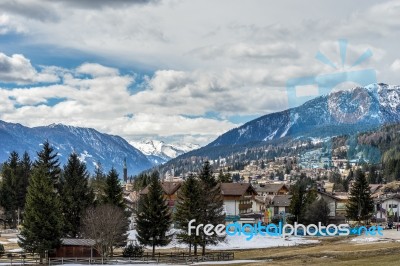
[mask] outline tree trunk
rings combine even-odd
[[[195,243],[194,246],[194,255],[197,256],[197,243]]]
[[[152,250],[152,258],[156,257],[155,256],[155,243],[153,243]]]
[[[191,254],[192,244],[190,241],[189,246],[189,257]]]
[[[204,242],[203,241],[202,248],[202,256],[206,255],[205,254],[206,243]]]

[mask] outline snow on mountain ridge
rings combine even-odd
[[[183,143],[174,143],[168,144],[163,141],[155,140],[145,140],[137,142],[131,141],[130,144],[139,150],[149,158],[153,160],[155,164],[163,163],[180,155],[187,152],[200,148],[199,144]]]

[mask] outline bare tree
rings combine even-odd
[[[100,253],[102,257],[113,256],[114,247],[124,246],[126,244],[127,238],[128,221],[127,216],[122,209],[114,205],[108,204],[104,204],[87,210],[82,220],[82,232],[85,237],[95,240],[95,244],[94,248]]]

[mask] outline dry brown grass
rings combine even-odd
[[[319,244],[293,247],[275,248],[240,251],[235,251],[235,259],[251,259],[260,260],[260,262],[252,263],[244,263],[238,265],[249,265],[253,266],[260,265],[357,265],[372,265],[376,266],[381,265],[399,265],[400,257],[400,242],[390,242],[366,243],[361,244],[350,242],[341,238],[323,239]]]

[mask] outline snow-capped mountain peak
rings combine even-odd
[[[155,164],[159,164],[163,163],[180,155],[187,152],[200,148],[199,144],[183,143],[176,143],[168,144],[163,141],[155,140],[145,140],[140,142],[131,141],[130,144],[139,150],[144,154]]]

